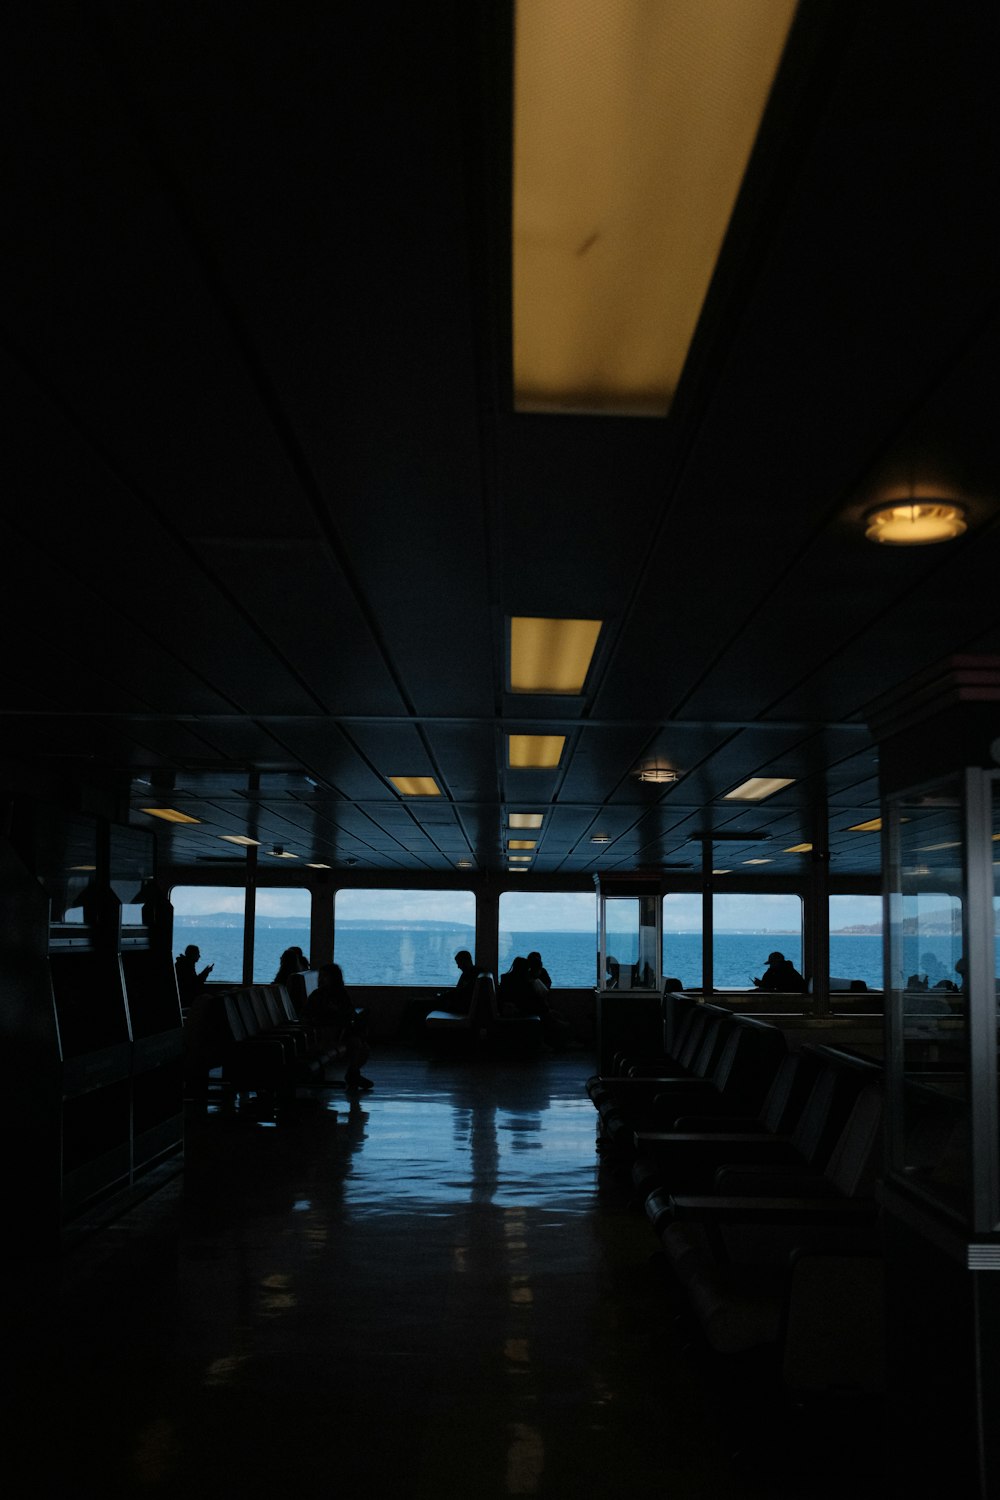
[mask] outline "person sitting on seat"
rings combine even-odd
[[[454,961],[460,971],[456,984],[453,998],[447,1008],[454,1010],[456,1014],[465,1014],[469,1009],[476,980],[480,972],[468,950],[458,950],[454,956]]]
[[[806,983],[802,976],[782,953],[776,951],[768,955],[767,968],[763,976],[753,978],[753,985],[766,992],[805,993]]]
[[[552,981],[542,962],[540,952],[534,951],[527,955],[527,965],[539,1006],[539,1011],[543,1024],[543,1033],[546,1043],[558,1052],[571,1046],[573,1034],[571,1024],[550,1006],[549,997]]]
[[[310,966],[300,946],[296,946],[286,949],[281,955],[278,971],[273,982],[277,984],[286,984],[291,976],[308,970]]]
[[[541,1016],[541,996],[531,975],[527,959],[521,955],[513,959],[509,970],[501,976],[498,992],[498,1008],[502,1016]]]
[[[366,1090],[374,1087],[373,1081],[361,1075],[361,1066],[370,1056],[367,1040],[367,1019],[363,1011],[359,1011],[352,1005],[339,964],[331,963],[322,966],[318,973],[317,987],[307,999],[304,1012],[305,1019],[323,1028],[327,1045],[333,1045],[346,1062],[344,1084],[349,1091]]]
[[[199,948],[191,943],[175,961],[175,970],[181,1007],[185,1009],[192,1005],[205,986],[215,964],[210,964],[198,973],[196,966],[201,956]]]

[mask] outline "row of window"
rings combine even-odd
[[[464,947],[475,953],[475,896],[468,891],[341,890],[335,900],[335,956],[349,984],[447,986],[455,982],[454,952]],[[539,950],[555,987],[592,988],[596,978],[596,897],[587,893],[534,893],[511,891],[499,898],[499,967],[502,972],[516,955]],[[713,975],[715,988],[744,988],[763,973],[769,954],[777,949],[802,968],[802,902],[796,894],[716,894],[713,904]],[[176,952],[193,942],[214,966],[212,981],[241,982],[245,923],[243,891],[232,887],[178,886],[171,892]],[[831,973],[865,981],[871,987],[882,987],[881,898],[874,896],[830,897]],[[295,945],[310,953],[310,893],[305,889],[257,890],[253,934],[253,981],[272,981],[284,949]],[[702,902],[697,894],[674,894],[663,897],[663,972],[691,988],[702,987]],[[623,946],[615,957],[629,962],[630,918],[624,916],[617,933],[610,917],[605,943]]]

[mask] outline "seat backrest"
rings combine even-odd
[[[792,1144],[805,1163],[818,1169],[824,1168],[843,1129],[854,1102],[861,1090],[871,1079],[860,1071],[825,1057],[820,1053],[821,1062],[820,1071],[791,1133]]]
[[[266,1023],[262,1021],[259,1008],[255,1001],[252,988],[241,987],[234,992],[235,1002],[241,1016],[246,1035],[250,1037],[258,1035],[265,1027]]]
[[[665,990],[661,1000],[662,1036],[663,1049],[666,1056],[676,1058],[695,1014],[699,1008],[697,1000],[693,996],[672,991]]]
[[[223,1005],[231,1036],[234,1041],[243,1041],[252,1033],[248,1033],[239,1002],[239,991],[230,991],[223,995]]]
[[[762,1105],[758,1117],[764,1130],[770,1133],[787,1135],[792,1132],[821,1069],[821,1063],[814,1052],[807,1050],[785,1053],[773,1078]]]
[[[271,985],[270,991],[279,1009],[279,1016],[288,1022],[298,1023],[299,1018],[287,987],[283,985]]]
[[[787,1050],[784,1035],[777,1027],[746,1017],[736,1017],[726,1032],[722,1049],[712,1070],[711,1081],[717,1089],[733,1102],[734,1106],[749,1113],[758,1109]]]
[[[824,1176],[831,1186],[846,1197],[871,1196],[881,1167],[881,1154],[883,1103],[883,1087],[878,1083],[869,1083],[858,1093],[843,1129],[834,1146],[824,1171]]]
[[[267,1029],[275,1023],[275,1019],[269,1008],[267,995],[263,986],[251,986],[245,992],[260,1029]]]
[[[731,1014],[714,1008],[703,1007],[708,1011],[707,1023],[695,1055],[689,1069],[692,1076],[705,1078],[709,1077],[735,1021]]]

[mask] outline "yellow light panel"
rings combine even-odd
[[[508,736],[508,766],[513,769],[551,769],[558,766],[565,743],[565,736],[513,734]]]
[[[149,815],[160,818],[166,821],[181,824],[198,824],[201,820],[170,808],[143,808],[139,810]]]
[[[760,801],[794,783],[794,778],[755,778],[749,779],[727,794],[722,800],[735,800]]]
[[[441,792],[433,777],[427,776],[392,776],[388,778],[402,795],[415,797],[420,796],[440,796]]]
[[[510,813],[507,820],[509,828],[526,829],[536,829],[541,828],[544,814]]]
[[[755,858],[742,862],[746,865],[764,865],[773,862],[771,859],[765,858]]]
[[[515,839],[508,840],[508,847],[511,849],[535,849],[537,840]]]
[[[787,848],[782,852],[793,853],[799,853],[810,852],[813,848],[812,843],[801,843]]]
[[[246,836],[233,835],[227,836],[218,836],[224,841],[228,841],[246,847],[259,847],[261,841],[255,840]]]
[[[513,335],[515,406],[520,411],[574,411],[664,415],[671,405],[796,6],[796,0],[670,0],[520,0],[516,15],[513,241]]]
[[[882,827],[882,821],[880,817],[859,824],[850,826],[848,831],[857,831],[861,832],[880,831]]]
[[[603,622],[598,620],[537,617],[512,617],[510,621],[510,692],[578,696],[582,691]]]
[[[530,863],[533,856],[529,855],[512,854],[507,857],[510,864],[525,863]]]

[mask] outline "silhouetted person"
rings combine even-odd
[[[572,1043],[572,1026],[549,1004],[549,995],[552,985],[551,979],[543,964],[540,953],[534,950],[527,955],[526,961],[543,1024],[543,1033],[546,1043],[555,1050],[565,1050]]]
[[[767,958],[767,967],[763,976],[759,978],[754,977],[753,982],[756,987],[764,991],[772,992],[803,993],[805,989],[805,980],[790,961],[781,952],[772,952]]]
[[[510,969],[501,976],[498,991],[498,1005],[502,1015],[541,1016],[541,998],[532,978],[527,959],[521,955],[513,959]]]
[[[199,948],[191,943],[175,961],[175,970],[181,1007],[186,1008],[192,1005],[203,989],[215,964],[209,964],[199,973],[196,966],[201,956]]]
[[[277,984],[286,984],[291,976],[308,970],[310,966],[300,946],[295,946],[287,949],[281,954],[278,971],[273,982]]]
[[[339,965],[330,962],[319,969],[317,987],[307,999],[304,1009],[305,1018],[322,1029],[325,1044],[334,1046],[345,1061],[344,1085],[348,1090],[371,1089],[375,1084],[361,1074],[361,1065],[368,1060],[369,1052],[366,1035],[366,1019],[352,1004]]]
[[[469,950],[458,950],[454,956],[454,961],[460,970],[459,977],[456,983],[454,999],[451,1007],[458,1013],[463,1014],[467,1012],[471,1003],[472,995],[479,972]]]
[[[543,964],[541,956],[538,951],[529,952],[526,959],[532,979],[541,981],[547,991],[552,989],[552,981]]]

